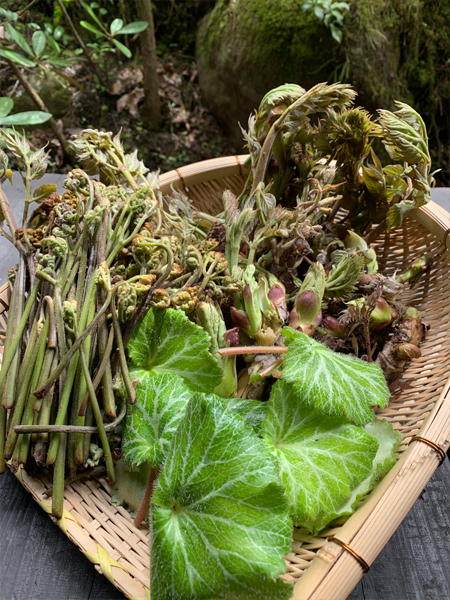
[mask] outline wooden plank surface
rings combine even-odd
[[[12,474],[7,472],[0,479],[0,600],[119,600],[125,597],[98,572],[31,498]],[[435,473],[424,491],[392,538],[350,596],[348,600],[450,600],[450,463],[448,459]],[[7,240],[0,238],[0,283],[4,283],[7,268],[15,264],[17,256]],[[15,173],[13,191],[6,182],[5,189],[17,219],[21,218],[23,190],[20,180]],[[450,188],[433,190],[433,200],[448,210],[450,206]],[[47,175],[34,186],[57,182],[60,193],[64,175]]]

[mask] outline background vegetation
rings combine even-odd
[[[141,158],[152,169],[168,170],[191,162],[243,150],[238,121],[245,127],[248,116],[268,89],[289,81],[307,88],[320,81],[354,83],[361,104],[373,112],[379,107],[392,109],[395,98],[409,103],[424,116],[428,129],[434,167],[443,169],[437,176],[438,185],[450,185],[449,137],[450,91],[450,4],[444,0],[350,0],[342,3],[329,0],[148,0],[102,0],[85,3],[80,0],[3,0],[0,17],[0,97],[12,99],[0,104],[0,116],[12,125],[12,114],[38,110],[51,113],[53,118],[26,128],[31,142],[37,147],[50,144],[54,171],[62,172],[73,166],[64,148],[67,139],[82,128],[96,128],[114,132],[123,129],[122,138],[128,150],[137,147]],[[149,23],[144,31],[130,25],[143,21]],[[22,56],[22,63],[11,59],[10,51]],[[40,106],[33,94],[33,89],[44,104]],[[10,26],[21,36],[15,38]],[[8,10],[17,14],[15,21]]]

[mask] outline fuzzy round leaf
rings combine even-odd
[[[283,556],[289,550],[292,530],[283,489],[279,484],[275,459],[265,450],[263,443],[250,429],[245,427],[242,418],[230,413],[221,398],[196,394],[189,404],[174,438],[153,497],[152,517],[151,576],[151,592],[153,600],[208,600],[212,598],[233,599],[263,598],[267,600],[288,600],[292,594],[292,587],[277,577],[286,571]]]
[[[169,373],[180,376],[193,390],[208,392],[213,390],[221,383],[222,371],[216,360],[209,352],[210,342],[210,337],[202,328],[189,321],[184,312],[171,309],[157,309],[153,308],[148,311],[135,330],[128,345],[128,350],[131,360],[130,371],[131,377],[142,380],[156,373]]]
[[[284,360],[282,379],[292,384],[297,394],[297,400],[309,405],[326,415],[335,416],[343,415],[360,426],[370,423],[374,417],[371,406],[386,407],[389,400],[390,394],[381,369],[375,364],[332,351],[320,343],[304,334],[289,328],[283,328],[282,333],[286,338],[289,351]]]
[[[290,509],[290,513],[295,525],[306,527],[310,531],[316,530],[319,522],[319,529],[332,518],[337,508],[350,497],[353,488],[370,474],[378,446],[377,440],[360,428],[350,423],[344,417],[327,417],[303,404],[298,402],[297,395],[292,385],[279,381],[273,386],[267,414],[261,429],[261,434],[267,446],[278,458],[282,480],[285,486]]]
[[[156,468],[162,464],[180,420],[187,404],[192,395],[191,391],[181,378],[171,374],[163,373],[146,379],[136,387],[136,401],[134,405],[129,405],[128,408],[122,443],[123,457],[124,463],[129,467],[134,468],[145,462]]]

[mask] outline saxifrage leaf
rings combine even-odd
[[[177,375],[183,378],[193,390],[208,392],[213,390],[221,381],[222,371],[214,357],[209,352],[210,340],[209,335],[200,327],[189,321],[185,314],[181,311],[170,309],[153,309],[148,311],[134,332],[128,345],[128,351],[132,362],[130,366],[130,373],[132,377],[142,380],[157,373],[169,373]]]
[[[267,416],[262,425],[261,433],[267,446],[278,458],[281,476],[286,489],[291,515],[295,525],[305,527],[311,531],[316,530],[315,521],[325,522],[329,515],[333,516],[336,510],[350,495],[353,488],[369,475],[378,447],[377,440],[358,427],[350,423],[344,417],[328,417],[298,401],[297,394],[291,384],[280,381],[273,386]]]
[[[281,330],[289,349],[284,361],[282,379],[293,384],[300,400],[327,415],[334,416],[344,415],[349,419],[359,425],[364,425],[372,421],[374,416],[370,406],[379,406],[383,408],[387,405],[390,395],[382,370],[375,364],[332,351],[320,343],[302,333],[288,327]]]
[[[308,528],[315,534],[322,530],[329,524],[339,518],[349,516],[354,513],[360,500],[376,485],[377,481],[385,475],[395,465],[395,453],[398,446],[401,441],[401,435],[393,429],[392,425],[387,420],[378,420],[365,426],[364,430],[378,441],[379,445],[371,470],[368,476],[364,479],[353,489],[349,498],[332,513],[321,519],[317,519],[314,523],[309,524]]]
[[[154,494],[152,511],[151,586],[152,600],[209,600],[215,598],[231,600],[257,598],[268,600],[291,598],[292,587],[277,577],[285,572],[284,554],[289,550],[292,528],[282,487],[279,483],[276,462],[256,435],[244,425],[242,418],[229,412],[224,401],[218,397],[195,394],[188,406],[175,435]]]
[[[123,459],[128,467],[134,468],[147,461],[153,468],[161,465],[168,450],[172,439],[187,404],[193,393],[179,376],[163,373],[145,379],[136,386],[136,403],[128,406],[126,422],[122,441]]]
[[[266,416],[269,404],[258,400],[250,399],[231,398],[227,403],[227,409],[239,415],[244,419],[245,425],[253,428],[256,433],[260,431],[262,423]]]

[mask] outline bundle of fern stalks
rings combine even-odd
[[[387,421],[377,419],[373,407],[386,407],[390,394],[400,387],[405,363],[419,356],[426,328],[417,310],[397,300],[405,286],[414,286],[433,261],[429,256],[412,256],[409,269],[390,276],[380,274],[373,242],[381,232],[399,226],[409,211],[428,203],[433,180],[425,126],[419,114],[402,102],[395,113],[380,109],[376,119],[354,104],[356,94],[350,86],[320,84],[307,91],[296,85],[284,85],[266,94],[243,134],[249,152],[247,181],[239,197],[224,189],[222,214],[212,215],[197,211],[181,192],[162,197],[157,179],[134,154],[126,154],[119,135],[84,129],[71,142],[79,167],[68,174],[61,196],[54,185],[43,185],[31,193],[31,183],[44,175],[49,157],[44,149],[32,152],[24,134],[1,130],[1,176],[12,179],[7,160],[13,155],[26,187],[22,226],[17,225],[2,186],[0,190],[2,232],[20,252],[19,264],[7,273],[11,296],[0,378],[0,468],[46,469],[53,474],[52,514],[62,516],[64,486],[82,477],[106,475],[119,491],[136,479],[140,492],[130,505],[137,527],[144,520],[151,522],[151,585],[154,598],[260,597],[289,599],[292,589],[277,576],[282,575],[294,525],[315,533],[347,517],[393,464],[400,436]]]

